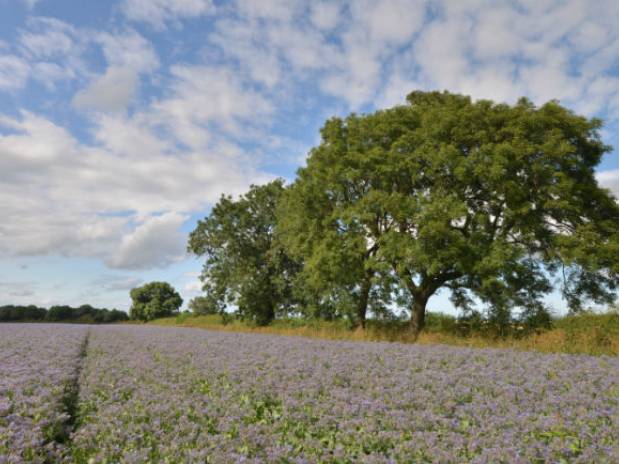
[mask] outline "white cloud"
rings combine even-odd
[[[353,110],[366,103],[374,102],[379,94],[385,78],[402,46],[408,45],[422,26],[425,15],[425,3],[421,1],[396,0],[350,2],[350,14],[341,34],[341,50],[330,70],[322,80],[321,87],[326,93],[343,98]]]
[[[105,149],[121,157],[142,156],[155,159],[173,149],[174,145],[172,141],[159,137],[149,126],[149,119],[147,114],[138,113],[129,118],[119,115],[110,115],[102,114],[97,117],[95,127],[93,132],[96,139]],[[135,152],[137,147],[140,152]]]
[[[367,37],[368,44],[375,43],[380,46],[387,44],[402,44],[408,42],[414,33],[418,31],[423,22],[425,6],[423,2],[407,0],[361,0],[350,3],[353,17],[353,34],[356,38]]]
[[[433,19],[427,21],[413,39],[404,44],[404,50],[396,59],[397,64],[387,79],[375,85],[382,88],[379,101],[386,101],[384,95],[405,92],[398,89],[407,83],[415,84],[422,89],[444,89],[471,95],[475,98],[486,98],[512,102],[524,94],[539,104],[551,99],[560,99],[562,103],[590,114],[615,109],[615,97],[619,91],[611,77],[611,67],[619,61],[619,36],[605,12],[619,12],[619,8],[609,1],[592,4],[578,0],[563,2],[498,3],[485,0],[471,0],[464,2],[437,1],[433,6]]]
[[[115,111],[124,109],[130,102],[136,91],[139,79],[137,73],[131,69],[120,67],[109,67],[104,75],[97,78],[85,89],[76,94],[73,101],[74,105],[79,108],[92,108],[103,111]]]
[[[36,294],[35,290],[37,286],[35,282],[27,281],[8,281],[4,279],[0,284],[0,294],[5,298],[7,303],[12,304],[17,300],[20,301],[24,298],[29,298]]]
[[[52,62],[38,62],[33,65],[33,70],[31,74],[31,78],[43,84],[48,90],[52,91],[56,88],[56,84],[60,82],[64,82],[77,78],[75,71],[69,68],[61,66]]]
[[[77,93],[72,101],[77,108],[89,108],[102,111],[116,111],[123,110],[131,102],[137,91],[141,75],[152,71],[158,66],[159,62],[152,45],[135,31],[130,31],[122,35],[100,34],[97,39],[101,46],[109,66],[104,74],[95,78],[88,87]]]
[[[214,7],[211,0],[176,0],[172,1],[166,0],[125,0],[121,8],[126,17],[132,20],[147,23],[156,28],[163,28],[167,22],[173,22],[183,18],[195,17],[207,14],[214,11]]]
[[[287,87],[295,84],[300,79],[309,79],[314,76],[308,72],[326,69],[335,64],[339,56],[338,48],[328,42],[321,32],[312,27],[304,16],[310,13],[303,9],[301,4],[296,2],[273,2],[277,5],[271,8],[266,3],[242,3],[241,15],[218,21],[208,39],[211,44],[219,47],[224,56],[236,62],[242,72],[270,89],[276,90],[278,95],[285,93]]]
[[[473,35],[472,47],[475,57],[482,60],[512,58],[517,56],[520,50],[520,39],[512,26],[515,21],[520,21],[527,20],[519,13],[504,7],[497,7],[482,10],[478,17],[474,28],[470,31]]]
[[[26,61],[15,55],[0,55],[0,91],[14,90],[19,89],[24,87],[29,76],[30,70],[30,66]]]
[[[239,66],[247,73],[252,80],[272,88],[279,83],[282,75],[282,66],[275,50],[261,39],[262,32],[254,30],[246,24],[235,21],[218,21],[217,32],[211,36],[210,40],[214,45],[218,45],[225,54],[238,62]]]
[[[20,32],[19,41],[21,47],[28,56],[36,58],[64,57],[72,55],[80,50],[81,46],[81,40],[79,32],[69,24],[54,18],[44,17],[36,17],[28,20],[28,29]]]
[[[206,129],[215,125],[218,130],[237,137],[243,137],[251,127],[262,124],[262,118],[269,115],[273,109],[270,102],[258,92],[246,87],[240,77],[229,69],[221,67],[191,66],[175,66],[170,70],[173,77],[172,89],[169,97],[153,105],[153,122],[165,125],[177,138],[182,143],[194,149],[200,149],[213,142],[213,134]]]
[[[215,31],[209,38],[211,43],[220,47],[226,57],[232,58],[254,80],[274,89],[282,83],[318,82],[323,93],[341,98],[354,110],[367,103],[378,104],[396,99],[385,95],[405,94],[414,89],[393,90],[407,82],[426,89],[448,89],[456,92],[471,93],[473,97],[512,101],[526,94],[539,103],[555,98],[575,107],[592,103],[586,90],[594,72],[607,73],[619,59],[619,36],[609,18],[619,7],[608,1],[595,6],[583,1],[512,4],[480,0],[461,2],[438,1],[434,2],[386,0],[350,2],[317,1],[309,5],[274,0],[267,2],[236,2],[234,13],[216,22]],[[612,102],[618,89],[608,88],[608,102]],[[604,99],[597,99],[600,103],[592,111],[604,110]]]
[[[152,70],[159,65],[157,55],[151,43],[137,32],[133,30],[128,30],[122,34],[102,33],[97,36],[96,40],[101,46],[107,61],[110,66],[127,66],[140,71],[147,71]]]
[[[472,74],[467,57],[469,53],[466,37],[470,36],[474,30],[470,21],[449,20],[444,22],[435,22],[426,27],[414,45],[414,58],[420,68],[421,78],[434,84],[437,88],[442,89],[458,90],[459,82]]]
[[[20,31],[16,47],[19,51],[23,59],[27,61],[31,68],[30,77],[44,85],[49,90],[54,90],[59,82],[66,83],[88,74],[88,70],[83,55],[87,50],[93,32],[80,30],[69,24],[55,18],[43,17],[31,17],[27,19],[26,28]]]
[[[414,90],[418,90],[422,88],[422,84],[413,80],[402,77],[405,73],[398,71],[391,76],[385,85],[381,94],[377,99],[376,103],[378,107],[387,108],[397,105],[405,104],[405,99],[408,94]]]
[[[210,43],[219,46],[225,56],[237,61],[242,71],[269,88],[277,88],[277,94],[286,93],[286,87],[303,82],[316,82],[325,93],[342,98],[354,108],[371,101],[378,91],[383,74],[400,47],[410,41],[421,26],[425,13],[425,7],[423,1],[391,0],[352,2],[347,4],[323,1],[310,4],[293,1],[270,0],[266,2],[236,1],[236,13],[216,23],[214,33],[209,36]],[[336,39],[330,40],[332,34]]]
[[[331,30],[335,28],[340,20],[341,5],[336,2],[328,1],[321,1],[312,2],[311,9],[311,21],[314,26],[321,30]]]
[[[197,280],[193,280],[184,284],[183,289],[185,292],[193,294],[198,294],[202,292],[203,283],[201,281]]]
[[[94,291],[99,290],[103,292],[127,291],[140,285],[144,282],[141,278],[129,276],[105,274],[92,281],[91,287],[94,287]]]
[[[120,6],[125,18],[160,28],[179,25],[184,18],[203,18],[216,11],[199,35],[148,32],[149,40],[125,25],[114,22],[115,30],[78,28],[54,18],[31,18],[18,34],[16,43],[0,43],[0,90],[17,91],[35,81],[47,87],[51,97],[41,108],[70,99],[62,91],[71,93],[75,107],[89,109],[82,124],[72,127],[63,108],[53,109],[58,121],[26,112],[19,117],[0,116],[0,211],[5,219],[0,225],[0,254],[59,254],[96,257],[119,266],[156,265],[174,260],[174,220],[205,209],[223,193],[240,194],[250,182],[263,182],[271,177],[258,169],[264,152],[272,165],[282,166],[281,152],[306,152],[290,144],[295,132],[313,128],[324,115],[398,104],[413,89],[443,89],[506,102],[526,94],[539,103],[555,97],[582,114],[619,118],[619,32],[613,23],[619,14],[619,2],[602,0],[594,5],[583,0],[498,2],[487,0],[445,1],[379,0],[302,2],[281,0],[218,2],[195,0],[124,0]],[[157,255],[148,245],[158,227],[164,229],[170,245]],[[616,172],[600,173],[600,182],[618,192]],[[272,125],[281,123],[282,133],[268,132]],[[145,82],[156,89],[147,95]],[[146,260],[144,249],[154,256]]]
[[[9,131],[0,137],[0,209],[4,219],[0,226],[0,254],[27,255],[59,254],[69,256],[86,256],[103,258],[116,267],[163,264],[172,260],[171,224],[178,225],[185,212],[200,210],[217,200],[222,192],[238,195],[252,182],[261,182],[269,178],[257,172],[253,164],[242,155],[226,156],[227,147],[210,146],[209,151],[165,153],[167,144],[144,128],[139,126],[139,121],[106,116],[95,127],[95,136],[106,143],[93,146],[82,144],[64,129],[41,117],[24,112],[21,118],[0,117],[0,124]],[[158,237],[167,245],[160,248],[146,246]],[[149,250],[153,256],[141,260],[137,257],[140,250]],[[131,138],[131,134],[141,132],[143,137]],[[128,128],[127,132],[117,131],[123,124]]]
[[[596,174],[597,180],[601,186],[610,190],[619,201],[619,168],[614,170],[601,171]]]
[[[298,0],[264,0],[260,1],[248,0],[236,0],[235,6],[236,11],[242,16],[254,19],[263,19],[280,21],[285,22],[290,22],[302,7],[302,3]]]
[[[185,255],[186,241],[186,234],[179,231],[182,224],[187,220],[187,216],[174,213],[167,213],[160,216],[150,217],[131,232],[123,237],[120,246],[107,262],[110,267],[126,269],[146,269],[156,267],[163,268],[182,259]]]

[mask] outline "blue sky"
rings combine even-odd
[[[281,176],[291,181],[309,149],[318,142],[318,130],[327,117],[394,106],[413,90],[447,90],[509,103],[524,95],[539,104],[554,98],[578,112],[605,119],[604,139],[619,147],[619,3],[613,0],[586,1],[394,0],[323,1],[269,0],[254,1],[168,0],[0,0],[0,217],[0,304],[89,304],[128,309],[130,287],[151,280],[169,280],[187,300],[198,293],[201,261],[185,254],[186,236],[222,193],[238,195],[250,185]],[[619,162],[614,152],[603,161],[598,174],[600,183],[619,193]],[[445,294],[430,301],[430,309],[450,310]],[[558,311],[563,306],[557,298],[550,298]]]

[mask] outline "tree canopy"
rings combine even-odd
[[[79,307],[73,307],[65,305],[56,305],[48,309],[32,305],[25,306],[19,305],[10,305],[0,306],[0,322],[39,321],[97,323],[105,323],[128,320],[128,316],[126,312],[115,309],[99,308],[95,308],[88,304],[84,304]]]
[[[139,287],[133,288],[130,292],[132,303],[130,310],[130,319],[146,321],[161,317],[168,316],[177,313],[183,302],[182,298],[172,286],[166,282],[151,282]]]
[[[597,185],[594,171],[609,148],[600,138],[601,121],[580,116],[553,101],[538,107],[524,98],[511,106],[444,92],[412,92],[406,104],[368,114],[329,119],[321,130],[321,142],[313,148],[294,182],[286,188],[281,180],[253,187],[237,200],[224,196],[190,235],[188,250],[207,258],[202,273],[205,293],[199,307],[220,311],[236,305],[238,314],[262,324],[292,313],[321,317],[349,316],[362,326],[368,313],[387,315],[395,304],[409,309],[414,333],[424,328],[427,301],[441,289],[449,291],[454,305],[467,311],[481,302],[500,325],[516,310],[526,320],[545,320],[544,296],[559,287],[571,311],[579,311],[585,301],[612,303],[619,281],[619,206],[610,192]]]
[[[296,304],[292,294],[293,282],[298,266],[277,242],[275,233],[277,204],[284,189],[283,180],[277,180],[263,186],[252,186],[248,192],[237,200],[229,196],[222,196],[207,218],[199,222],[189,239],[188,250],[206,259],[201,276],[207,301],[201,301],[204,305],[217,308],[221,313],[229,305],[236,306],[240,315],[259,324],[268,324],[277,315],[287,314]]]
[[[322,138],[283,199],[279,217],[283,240],[293,256],[302,258],[309,276],[328,292],[331,285],[346,288],[356,297],[360,315],[372,288],[390,287],[404,296],[411,310],[411,327],[416,333],[423,328],[427,300],[441,288],[450,289],[455,306],[467,309],[476,298],[497,311],[514,308],[534,312],[543,307],[542,298],[558,283],[571,309],[577,310],[586,299],[602,302],[612,301],[619,279],[619,209],[613,195],[598,186],[593,171],[609,148],[600,139],[601,120],[580,117],[553,100],[538,108],[525,98],[511,105],[482,100],[473,102],[469,97],[442,92],[412,92],[407,98],[408,104],[370,114],[328,119],[321,131]]]
[[[220,312],[217,306],[217,304],[213,304],[213,301],[207,296],[195,296],[188,304],[188,309],[192,311],[196,315],[210,315],[217,314]]]

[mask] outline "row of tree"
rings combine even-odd
[[[13,305],[0,306],[0,322],[28,322],[39,321],[62,322],[106,323],[129,320],[126,312],[115,309],[96,308],[87,304],[77,307],[62,305],[53,306],[48,309],[32,305],[25,306]]]
[[[294,182],[286,187],[281,179],[262,186],[254,186],[237,200],[224,195],[190,235],[188,250],[206,259],[201,277],[205,294],[194,305],[197,312],[224,312],[233,308],[240,316],[264,325],[279,317],[294,315],[327,318],[347,317],[363,326],[368,315],[388,318],[396,307],[408,310],[412,330],[416,333],[424,327],[427,301],[441,289],[449,291],[454,305],[466,312],[480,306],[496,317],[511,317],[515,313],[531,318],[546,311],[542,298],[558,286],[571,310],[577,312],[588,299],[598,303],[612,303],[619,280],[619,206],[610,192],[598,186],[594,170],[610,147],[600,139],[601,121],[580,116],[552,101],[538,108],[525,98],[510,106],[443,92],[412,92],[407,98],[407,104],[371,114],[329,119],[321,130],[322,142],[308,153],[307,166],[300,169]]]

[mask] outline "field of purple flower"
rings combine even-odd
[[[619,358],[540,354],[500,350],[376,343],[336,342],[309,339],[141,326],[103,326],[90,328],[88,349],[82,365],[75,429],[63,458],[65,462],[92,463],[195,462],[322,462],[341,463],[440,462],[445,463],[550,462],[619,463]],[[41,330],[32,325],[18,333],[3,329],[12,343],[2,339],[1,346],[15,346],[34,340]],[[83,338],[83,329],[75,326],[62,351],[78,355],[73,340]],[[2,373],[19,359],[0,364]],[[54,357],[47,351],[37,363],[41,363]]]
[[[85,327],[61,325],[0,324],[0,463],[45,462],[56,462],[64,449],[63,443],[70,432],[68,428],[69,417],[65,402],[74,385],[87,331]]]

